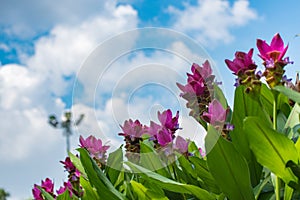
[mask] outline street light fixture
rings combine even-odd
[[[78,126],[82,121],[84,117],[84,114],[81,114],[78,119],[74,122],[72,120],[72,115],[71,111],[65,111],[62,117],[61,121],[58,121],[55,115],[50,115],[48,120],[49,124],[55,128],[62,128],[63,130],[63,134],[66,138],[66,142],[67,154],[70,150],[70,137],[72,134],[72,126]]]

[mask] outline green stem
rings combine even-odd
[[[276,130],[277,130],[277,105],[276,100],[277,96],[278,95],[274,94],[273,109],[273,129]]]
[[[275,90],[274,92],[273,109],[273,128],[276,132],[277,128],[277,94]],[[276,200],[280,200],[280,189],[281,185],[280,178],[277,176],[276,175],[275,182],[275,194]]]

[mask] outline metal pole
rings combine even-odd
[[[66,142],[67,154],[70,150],[70,135],[72,134],[68,129],[66,132]]]

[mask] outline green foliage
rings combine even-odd
[[[207,156],[207,161],[209,169],[212,175],[218,184],[224,194],[230,199],[235,199],[246,200],[254,199],[254,195],[252,189],[250,181],[249,170],[246,161],[242,156],[235,148],[233,144],[227,141],[222,137],[218,137],[221,135],[213,127],[209,126],[208,129],[208,133],[206,137],[205,142],[207,145],[216,142],[209,152]],[[206,150],[211,147],[206,146]]]
[[[298,154],[294,144],[292,141],[282,134],[272,129],[268,123],[266,123],[257,117],[248,117],[245,121],[245,129],[249,143],[251,149],[256,157],[258,162],[269,169],[285,181],[286,185],[292,182],[297,182],[297,179],[290,169],[286,168],[287,161],[292,161],[298,164]]]

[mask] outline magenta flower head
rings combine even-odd
[[[72,182],[76,181],[79,181],[80,173],[79,171],[74,165],[71,161],[69,157],[66,157],[65,161],[60,161],[64,166],[64,167],[69,174],[68,176],[70,180],[74,181]]]
[[[152,121],[150,123],[150,127],[146,128],[147,133],[149,133],[153,140],[161,146],[163,147],[172,142],[175,137],[175,132],[179,129],[179,125],[178,121],[179,117],[179,111],[177,111],[175,116],[173,118],[172,113],[172,112],[169,108],[168,110],[166,110],[161,113],[160,114],[159,110],[157,115],[160,122],[160,125]]]
[[[183,154],[188,155],[188,149],[189,141],[186,141],[183,137],[179,136],[176,137],[175,145],[175,149],[179,151],[179,152]]]
[[[54,183],[48,178],[47,178],[43,181],[42,179],[41,186],[47,193],[49,193],[51,196],[55,197],[54,192],[53,194],[54,188]],[[40,189],[39,190],[38,185],[34,184],[34,188],[32,190],[33,195],[35,199],[39,200],[43,200],[43,199]]]
[[[234,126],[228,123],[226,123],[226,119],[229,109],[224,109],[220,102],[218,100],[214,99],[209,105],[208,110],[208,112],[203,113],[202,117],[205,121],[209,123],[213,126],[218,130],[221,131],[222,136],[227,139],[230,140],[229,135],[229,131],[233,130],[234,128]]]
[[[66,157],[65,161],[61,161],[59,162],[63,164],[65,169],[66,169],[66,171],[70,172],[75,170],[76,169],[72,162],[71,163],[70,157]]]
[[[241,75],[245,73],[245,71],[250,70],[254,70],[258,67],[257,66],[252,59],[253,53],[253,49],[254,48],[250,49],[248,53],[243,52],[239,52],[239,51],[235,53],[235,57],[233,61],[226,59],[225,62],[230,70],[236,75]]]
[[[187,102],[186,106],[191,109],[190,115],[194,117],[197,121],[201,121],[200,117],[203,112],[207,110],[207,106],[211,100],[211,98],[213,95],[213,87],[215,75],[212,75],[212,70],[209,62],[205,61],[202,65],[203,66],[199,66],[199,65],[194,63],[191,68],[192,74],[187,73],[188,78],[187,79],[187,83],[188,84],[184,85],[177,83],[178,88],[183,92],[179,95],[184,98]]]
[[[140,141],[143,141],[142,135],[148,132],[148,127],[145,126],[140,123],[139,120],[132,121],[134,120],[130,119],[125,121],[123,126],[120,125],[121,128],[123,132],[118,134],[121,136],[124,136],[125,146],[126,151],[126,155],[129,160],[133,162],[138,162],[139,158],[140,148]],[[131,154],[134,153],[136,154]]]
[[[93,136],[92,135],[85,139],[81,136],[80,137],[80,147],[87,149],[91,156],[92,157],[103,162],[105,161],[106,157],[106,152],[109,148],[109,146],[103,145],[101,139],[97,139]]]
[[[179,116],[179,112],[178,110],[175,117],[172,117],[172,111],[169,109],[165,111],[164,110],[161,114],[158,110],[158,118],[161,124],[161,125],[170,130],[173,132],[175,132],[178,128],[179,130],[179,125],[178,120]]]
[[[225,123],[227,112],[227,110],[223,108],[223,107],[219,101],[215,99],[209,104],[208,111],[208,112],[203,113],[203,118],[209,123],[214,126],[218,126]]]
[[[239,51],[235,53],[235,57],[233,61],[226,59],[225,62],[228,67],[233,73],[233,74],[237,75],[235,86],[244,85],[246,86],[246,91],[247,93],[253,90],[254,88],[257,92],[260,88],[261,82],[259,81],[260,77],[259,73],[255,74],[255,69],[256,71],[257,66],[252,59],[253,53],[253,48],[248,51],[248,53],[242,52]]]
[[[287,58],[283,58],[288,48],[288,44],[285,48],[282,38],[278,33],[272,38],[272,40],[270,45],[266,43],[267,42],[260,39],[257,39],[257,46],[260,53],[260,57],[262,58],[264,62],[263,63],[265,67],[265,70],[262,75],[266,77],[266,81],[271,88],[272,88],[277,85],[282,85],[287,81],[283,80],[283,79],[285,71],[284,68],[286,65],[294,62],[290,62],[288,56]]]
[[[123,126],[121,126],[123,133],[121,133],[118,135],[125,136],[129,136],[133,138],[141,138],[141,137],[145,132],[145,127],[138,121],[140,120],[136,120],[133,122],[134,121],[130,119],[125,121]]]
[[[157,136],[157,141],[160,146],[164,147],[169,144],[169,143],[173,141],[173,139],[172,132],[166,128],[164,127],[162,127],[162,129],[158,131]]]
[[[43,200],[43,199],[40,189],[39,190],[38,185],[34,184],[34,188],[32,189],[32,193],[35,200]]]
[[[270,64],[270,61],[274,63],[279,61],[280,62],[286,62],[286,60],[283,60],[283,58],[288,48],[288,44],[285,48],[284,46],[284,43],[279,33],[277,33],[272,39],[271,43],[269,46],[266,42],[266,41],[259,39],[257,39],[257,47],[260,53],[259,57],[260,56],[267,64],[269,62]]]

